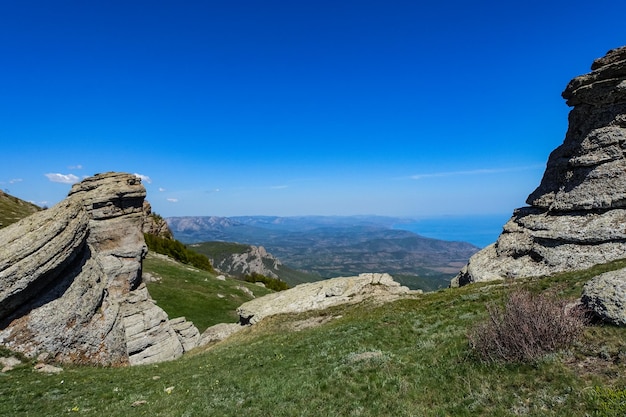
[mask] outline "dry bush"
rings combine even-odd
[[[493,305],[487,307],[489,314],[489,319],[475,327],[468,335],[470,345],[484,361],[528,362],[533,361],[544,355],[570,346],[581,334],[586,322],[584,311],[579,308],[567,308],[567,302],[542,295],[534,295],[527,291],[517,290],[510,294],[503,308]]]

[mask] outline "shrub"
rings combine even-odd
[[[281,280],[276,278],[271,278],[255,272],[253,272],[250,274],[244,275],[243,278],[246,282],[256,283],[254,282],[262,282],[266,287],[266,288],[270,289],[274,291],[282,291],[290,288],[289,287],[288,284]]]
[[[149,250],[172,257],[182,263],[189,264],[196,267],[213,273],[215,272],[209,260],[206,256],[189,249],[179,241],[171,239],[163,238],[150,234],[144,234],[144,237]]]
[[[559,300],[543,295],[534,295],[526,291],[518,290],[509,294],[508,298],[503,308],[493,305],[488,305],[489,319],[475,327],[468,335],[470,345],[484,361],[527,362],[537,360],[542,356],[570,346],[582,333],[586,320],[584,312],[581,308],[567,308],[566,300]]]

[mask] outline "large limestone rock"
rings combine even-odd
[[[601,318],[616,325],[626,326],[626,269],[622,269],[605,273],[593,278],[585,285],[581,299],[583,304]]]
[[[313,310],[321,310],[335,305],[359,302],[370,297],[376,297],[380,299],[392,299],[411,292],[408,288],[400,285],[389,274],[371,273],[364,273],[354,277],[341,277],[310,283],[302,284],[287,290],[266,295],[244,303],[237,310],[242,324],[254,324],[266,317],[277,314],[296,313]]]
[[[544,176],[539,187],[526,199],[529,206],[516,210],[496,242],[473,256],[468,264],[452,282],[452,287],[473,282],[529,276],[537,276],[575,269],[580,269],[626,257],[626,46],[608,52],[606,56],[595,61],[591,72],[573,79],[562,94],[568,105],[573,106],[569,116],[569,127],[563,144],[551,153]]]
[[[143,205],[146,192],[138,177],[121,173],[107,173],[88,178],[73,186],[66,200],[49,209],[34,214],[0,231],[0,343],[31,357],[46,352],[60,362],[88,363],[104,365],[120,365],[152,362],[178,357],[184,350],[178,336],[170,325],[166,315],[150,298],[145,287],[140,286],[142,260],[147,251],[142,232],[144,218]]]

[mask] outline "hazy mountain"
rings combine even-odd
[[[236,242],[265,247],[271,254],[290,267],[317,275],[322,279],[365,272],[389,272],[399,281],[413,288],[434,289],[447,285],[450,280],[479,248],[465,242],[451,242],[423,237],[409,231],[392,229],[393,226],[409,220],[389,217],[371,216],[310,216],[288,217],[267,216],[213,217],[174,217],[166,219],[176,238],[185,243],[216,241]]]

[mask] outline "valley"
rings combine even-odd
[[[309,274],[311,280],[354,275],[364,272],[388,272],[400,283],[414,289],[432,290],[445,287],[467,261],[480,248],[465,242],[452,242],[423,237],[413,232],[392,228],[407,219],[377,216],[313,216],[285,217],[264,216],[214,217],[175,217],[166,219],[176,239],[188,244],[219,241],[262,246],[288,268],[302,271]]]

